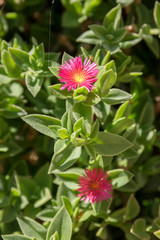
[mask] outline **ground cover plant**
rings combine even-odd
[[[0,225],[1,239],[8,240],[97,240],[148,240],[160,239],[160,133],[159,126],[160,104],[160,64],[159,60],[160,54],[159,38],[160,34],[160,1],[120,0],[113,1],[97,0],[67,0],[55,1],[9,0],[0,2],[1,7],[0,16],[0,133]]]

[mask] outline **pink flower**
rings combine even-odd
[[[80,192],[78,195],[78,197],[82,197],[80,201],[85,200],[86,203],[89,202],[93,204],[96,200],[97,204],[98,202],[102,202],[102,200],[107,200],[107,201],[111,198],[111,194],[110,192],[112,191],[111,186],[112,186],[111,181],[108,180],[108,178],[109,174],[103,170],[94,168],[96,169],[91,170],[87,169],[83,175],[79,179],[80,188],[76,190]]]
[[[61,65],[59,72],[60,79],[59,80],[60,82],[64,82],[65,83],[61,88],[61,90],[66,89],[67,87],[69,92],[73,87],[74,91],[79,85],[80,87],[84,86],[86,87],[88,91],[93,90],[92,88],[94,87],[93,84],[97,79],[96,76],[97,75],[99,71],[97,68],[97,67],[96,63],[91,63],[91,61],[86,58],[85,59],[83,64],[82,61],[81,57],[76,57],[74,58],[69,60],[69,64],[65,61],[63,65]]]

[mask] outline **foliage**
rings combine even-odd
[[[138,240],[160,239],[159,186],[160,176],[160,141],[159,118],[160,111],[159,96],[159,68],[160,48],[159,44],[160,30],[160,5],[159,1],[118,0],[114,1],[110,0],[66,0],[56,1],[51,4],[41,0],[8,0],[0,11],[0,50],[1,54],[0,65],[0,231],[3,240],[66,240],[115,239]],[[59,82],[59,69],[62,64],[77,56],[81,56],[83,62],[86,57],[97,64],[99,70],[94,90],[90,92],[83,86],[71,91],[61,90],[63,84]],[[101,168],[108,172],[112,185],[112,197],[108,202],[104,200],[100,203],[86,203],[78,197],[78,178],[88,169]]]

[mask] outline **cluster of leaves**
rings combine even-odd
[[[62,15],[62,27],[69,28],[68,33],[75,27],[83,27],[86,21],[103,20],[103,24],[94,24],[89,26],[90,30],[84,31],[76,41],[85,43],[81,50],[77,49],[77,54],[81,56],[83,60],[87,57],[97,64],[99,72],[94,90],[90,92],[84,87],[80,87],[75,90],[59,90],[63,86],[58,82],[60,65],[72,58],[68,53],[63,53],[60,64],[59,53],[45,53],[43,42],[39,45],[33,37],[28,45],[17,33],[8,42],[1,39],[0,44],[1,57],[0,74],[0,206],[0,221],[1,233],[4,240],[59,240],[116,239],[139,240],[160,239],[160,216],[159,209],[160,201],[158,197],[160,168],[159,159],[160,137],[158,116],[160,111],[157,84],[158,72],[156,65],[154,72],[150,65],[157,62],[159,55],[160,18],[160,2],[155,2],[153,12],[149,11],[148,6],[136,1],[117,0],[117,1],[88,0],[84,1],[61,0],[65,10]],[[86,168],[100,168],[110,173],[109,177],[112,182],[112,200],[93,204],[81,202],[77,196],[78,180]],[[8,1],[9,6],[16,10],[12,13],[0,13],[1,21],[0,36],[4,36],[9,31],[7,21],[13,19],[17,28],[28,19],[21,20],[23,10],[33,7],[32,14],[36,5],[43,4],[41,0],[31,1],[22,1]],[[104,10],[95,16],[95,9]],[[142,77],[142,68],[145,72]],[[122,9],[124,13],[124,19],[122,15]]]

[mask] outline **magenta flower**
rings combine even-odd
[[[99,71],[97,68],[97,67],[96,63],[91,63],[91,61],[86,58],[85,59],[83,64],[82,61],[81,57],[76,57],[74,58],[69,60],[69,64],[65,61],[63,65],[60,66],[59,74],[60,78],[59,81],[65,83],[61,88],[61,90],[66,89],[67,87],[69,92],[73,87],[74,91],[79,85],[80,87],[84,86],[86,87],[88,91],[93,90],[92,88],[94,87],[93,84],[97,79],[96,76],[97,75]]]
[[[76,190],[80,192],[78,195],[78,197],[82,197],[80,201],[85,200],[86,203],[89,202],[93,204],[95,202],[102,202],[102,200],[106,200],[108,201],[111,197],[111,193],[110,193],[112,190],[111,185],[112,187],[111,181],[108,180],[108,178],[109,174],[103,170],[94,168],[96,169],[91,170],[87,169],[83,175],[79,179],[80,188]]]

